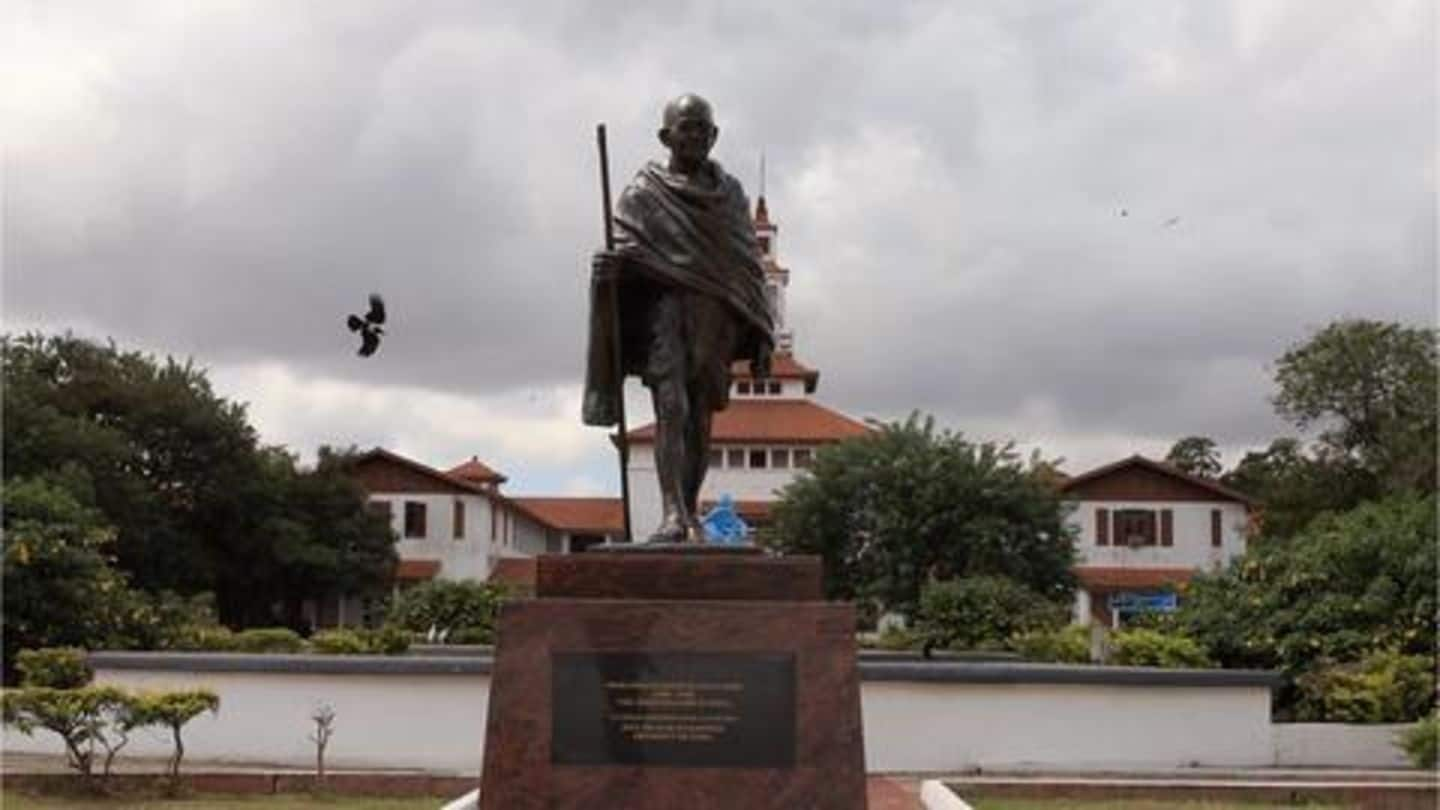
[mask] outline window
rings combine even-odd
[[[1222,531],[1222,514],[1220,509],[1212,509],[1210,514],[1211,520],[1211,543],[1212,547],[1218,548],[1222,546],[1223,542]]]
[[[463,539],[465,535],[465,506],[462,501],[456,500],[453,504],[453,538],[459,540]]]
[[[741,381],[736,383],[736,391],[737,395],[750,395],[751,386],[748,381]]]
[[[405,505],[404,522],[404,537],[409,538],[422,538],[426,536],[426,505],[421,502],[406,501]]]
[[[753,469],[763,469],[767,467],[768,452],[764,449],[753,449],[749,451],[749,467]]]
[[[778,395],[781,393],[782,387],[780,382],[775,380],[768,381],[768,393],[772,395]]]
[[[807,448],[799,448],[792,451],[792,459],[794,467],[799,468],[807,468],[811,466],[812,456],[812,451]]]
[[[771,450],[771,467],[778,469],[788,469],[790,466],[790,453],[789,449],[779,448]]]
[[[1114,514],[1114,541],[1116,546],[1152,546],[1156,544],[1157,537],[1156,512],[1149,510],[1132,510],[1117,510]]]
[[[745,450],[737,448],[732,448],[727,451],[727,467],[734,469],[743,469],[745,466]]]
[[[770,253],[771,239],[769,236],[759,236],[759,246],[762,254],[768,255]]]
[[[1096,516],[1096,542],[1097,546],[1108,546],[1110,542],[1110,514],[1108,509],[1102,508],[1097,508],[1095,512]]]
[[[710,449],[708,456],[708,466],[713,469],[717,469],[723,467],[724,454],[722,450],[718,449]]]
[[[369,501],[366,506],[367,511],[374,516],[382,518],[389,524],[392,517],[392,504],[388,501]]]

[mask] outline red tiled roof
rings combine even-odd
[[[714,415],[711,432],[712,443],[763,442],[773,444],[801,444],[834,442],[870,434],[871,429],[864,424],[809,400],[732,399],[728,407]],[[655,435],[654,423],[632,430],[628,435],[630,442],[653,443]]]
[[[535,558],[500,558],[496,562],[488,577],[489,582],[531,589],[535,587],[537,579],[537,563]]]
[[[511,497],[510,501],[516,504],[536,519],[554,529],[575,533],[595,533],[600,534],[624,532],[624,520],[622,504],[620,498],[599,497]]]
[[[437,560],[415,559],[401,559],[396,571],[396,579],[408,581],[433,579],[438,573],[441,567],[441,562]]]
[[[772,358],[771,373],[767,379],[800,379],[804,381],[807,393],[813,393],[818,385],[819,372],[798,362],[790,352],[775,353]],[[750,372],[750,364],[748,360],[739,360],[732,364],[731,374],[735,379],[742,380],[754,379]]]
[[[1073,570],[1082,585],[1088,589],[1145,588],[1153,588],[1188,582],[1194,574],[1194,569],[1169,567],[1142,568],[1089,566],[1076,566]]]
[[[496,497],[496,493],[490,488],[475,482],[454,476],[380,447],[376,447],[357,456],[351,463],[354,467],[373,462],[387,462],[412,471],[459,490],[485,495],[492,498]]]
[[[1249,496],[1223,485],[1216,481],[1187,473],[1166,463],[1156,461],[1137,454],[1116,462],[1104,465],[1068,479],[1061,487],[1062,491],[1067,491],[1129,467],[1138,467],[1171,477],[1208,491],[1225,500],[1234,500],[1249,506],[1254,504]]]
[[[445,472],[447,475],[476,483],[493,483],[497,485],[505,482],[508,478],[478,461],[478,457],[472,456],[471,459]]]

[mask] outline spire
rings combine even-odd
[[[768,210],[765,199],[766,181],[766,162],[763,148],[760,155],[758,196],[754,218],[756,224],[762,226],[769,225]]]

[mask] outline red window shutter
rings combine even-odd
[[[1161,511],[1161,532],[1160,545],[1168,547],[1173,545],[1173,511],[1169,509],[1165,509]]]
[[[1105,546],[1109,545],[1110,527],[1110,521],[1109,510],[1102,508],[1095,509],[1096,519],[1096,529],[1097,545],[1101,546]]]
[[[1211,541],[1212,547],[1222,547],[1222,514],[1220,509],[1211,509]]]

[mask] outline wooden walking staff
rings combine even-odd
[[[608,295],[612,326],[612,352],[614,363],[615,393],[618,419],[618,442],[622,499],[622,511],[624,522],[624,541],[628,543],[633,539],[631,523],[630,501],[628,479],[628,442],[624,395],[624,374],[622,329],[619,307],[619,278],[610,280]],[[598,123],[596,131],[600,168],[604,223],[605,246],[606,252],[614,250],[614,238],[605,123]]]

